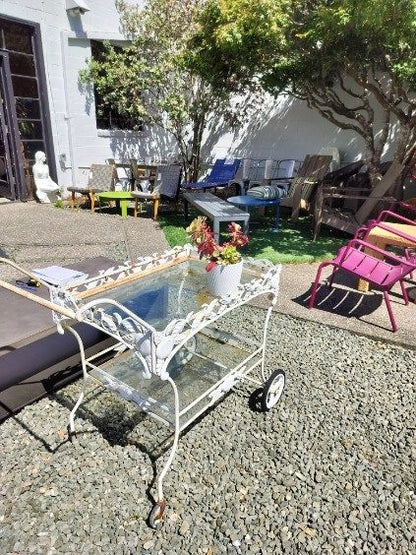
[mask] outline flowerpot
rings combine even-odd
[[[210,292],[213,296],[224,296],[236,289],[240,282],[243,268],[243,260],[238,263],[225,266],[217,264],[211,271],[207,272],[208,288]]]

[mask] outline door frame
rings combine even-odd
[[[49,107],[48,90],[45,63],[43,52],[41,36],[41,27],[39,23],[23,19],[0,14],[1,19],[25,25],[32,28],[33,32],[33,38],[34,58],[36,66],[37,76],[39,87],[39,99],[43,132],[43,137],[45,145],[45,152],[51,178],[57,183],[56,159],[55,159],[51,121],[51,116]],[[8,100],[10,105],[10,112],[12,120],[14,116],[13,136],[13,140],[16,144],[17,155],[16,164],[20,168],[16,170],[18,174],[15,179],[16,195],[15,199],[22,200],[26,200],[30,192],[28,189],[24,172],[23,159],[20,150],[20,134],[18,126],[14,100],[14,95],[11,80],[10,66],[8,64],[8,73],[6,72],[8,80],[8,85],[11,96]],[[0,53],[6,55],[8,63],[8,51],[0,49]]]
[[[0,79],[2,91],[4,92],[3,104],[5,109],[6,123],[8,127],[9,146],[11,157],[10,163],[13,165],[12,171],[13,175],[13,181],[10,185],[11,191],[11,199],[14,200],[24,198],[28,195],[26,184],[22,155],[20,148],[20,136],[14,100],[14,95],[12,86],[8,52],[0,49]]]

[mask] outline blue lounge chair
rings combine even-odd
[[[186,182],[182,184],[182,190],[199,190],[204,191],[211,189],[215,189],[218,187],[224,187],[228,186],[229,182],[233,180],[240,165],[241,161],[240,159],[236,159],[232,162],[226,162],[226,159],[217,159],[214,164],[209,175],[202,181],[198,182]]]

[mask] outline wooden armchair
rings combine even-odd
[[[110,164],[92,164],[90,168],[89,177],[87,185],[78,187],[74,186],[70,187],[67,189],[71,194],[70,205],[72,210],[74,209],[76,201],[76,196],[77,194],[86,196],[90,203],[91,211],[94,212],[95,206],[95,194],[99,192],[114,190],[114,181],[116,177],[115,166]]]
[[[327,173],[333,156],[325,155],[307,155],[302,164],[296,177],[290,181],[287,195],[283,197],[280,203],[280,207],[287,207],[292,209],[291,218],[294,222],[298,220],[300,209],[309,210],[312,197],[318,185]],[[278,178],[276,179],[270,179],[271,184],[282,184],[282,179]]]
[[[317,194],[315,200],[313,230],[314,241],[318,238],[320,230],[322,224],[353,234],[357,228],[363,225],[370,217],[373,212],[383,204],[390,204],[396,200],[389,193],[404,170],[405,164],[394,161],[391,165],[383,177],[377,185],[371,189],[366,188],[330,187],[322,186],[318,188]],[[364,201],[356,211],[336,207],[333,201],[340,200],[352,200],[352,199]]]

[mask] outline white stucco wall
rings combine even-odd
[[[365,150],[365,143],[355,132],[342,130],[325,119],[317,112],[309,108],[305,102],[283,95],[277,98],[265,94],[264,101],[256,113],[235,132],[227,131],[215,135],[205,134],[205,154],[211,153],[212,158],[234,154],[234,156],[264,159],[276,159],[295,158],[301,160],[308,154],[318,153],[322,149],[337,148],[339,152],[341,165],[363,158]],[[380,126],[381,112],[375,109],[375,127]],[[388,147],[383,155],[387,159],[392,155]],[[391,131],[394,136],[394,124]]]
[[[21,20],[40,24],[43,52],[46,72],[47,92],[49,104],[56,165],[59,185],[67,186],[73,183],[84,184],[87,179],[87,169],[91,163],[103,163],[106,158],[113,157],[118,159],[135,155],[139,156],[148,154],[146,133],[129,133],[115,132],[99,133],[96,126],[94,104],[90,105],[88,111],[88,92],[80,88],[78,75],[81,68],[85,67],[85,59],[90,56],[90,39],[123,40],[120,30],[118,14],[113,0],[87,0],[90,11],[81,16],[69,16],[65,9],[65,0],[2,0],[0,4],[0,15],[13,17]]]
[[[39,23],[41,28],[55,156],[59,184],[66,186],[73,184],[84,185],[87,180],[88,169],[91,163],[103,163],[107,157],[126,162],[132,155],[141,158],[149,155],[166,156],[174,154],[175,148],[171,138],[161,135],[159,131],[146,129],[142,132],[99,131],[96,126],[94,101],[90,91],[83,89],[79,82],[79,70],[85,67],[85,61],[90,55],[90,40],[95,39],[121,40],[118,15],[113,0],[86,0],[91,10],[82,16],[69,17],[65,9],[65,0],[0,0],[0,14]],[[250,120],[237,131],[229,131],[215,121],[204,137],[203,157],[209,159],[224,156],[235,156],[259,158],[294,158],[303,159],[306,154],[319,152],[323,147],[335,147],[339,149],[342,164],[359,158],[363,151],[363,144],[355,134],[341,130],[325,120],[301,102],[285,97],[277,99],[267,97],[261,107]]]

